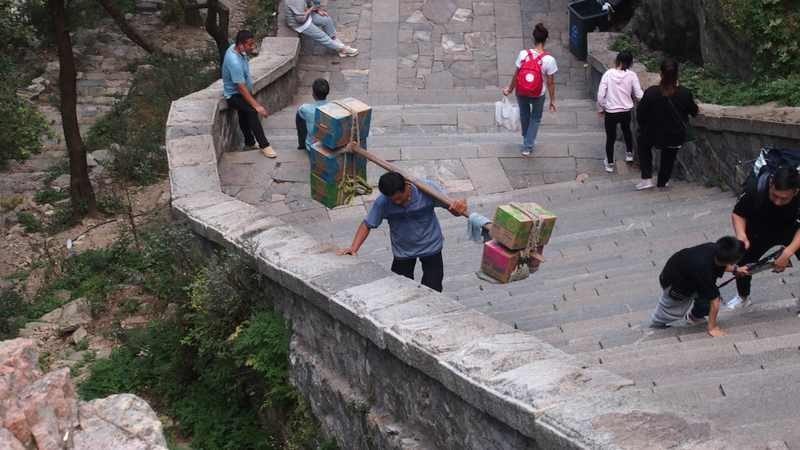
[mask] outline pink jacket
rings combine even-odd
[[[621,70],[613,68],[606,71],[602,77],[597,94],[597,102],[599,111],[603,111],[611,113],[630,111],[634,107],[633,96],[638,100],[642,99],[643,93],[637,74],[631,70]]]

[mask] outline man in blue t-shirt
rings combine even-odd
[[[296,123],[298,142],[298,150],[306,149],[310,150],[314,142],[316,133],[315,119],[317,107],[321,106],[327,103],[327,98],[330,88],[329,84],[325,79],[319,78],[314,81],[312,85],[312,94],[314,99],[314,103],[306,103],[301,105],[296,115]]]
[[[392,248],[394,257],[391,268],[393,272],[413,279],[416,260],[419,259],[422,265],[423,275],[421,283],[437,291],[442,292],[443,269],[442,250],[444,240],[438,219],[435,214],[434,207],[448,207],[421,191],[397,172],[389,172],[381,176],[378,187],[381,194],[375,201],[366,219],[361,223],[349,248],[339,250],[338,254],[355,256],[372,229],[376,228],[386,219],[389,223]],[[464,215],[467,209],[466,201],[462,199],[452,203],[448,209],[455,216]],[[426,184],[441,192],[441,188],[432,182],[425,180]]]
[[[239,125],[244,137],[246,148],[254,148],[257,142],[264,156],[272,159],[277,156],[266,137],[260,121],[259,116],[267,117],[268,111],[251,95],[254,89],[247,55],[255,47],[255,40],[251,32],[242,29],[236,36],[235,43],[228,48],[225,55],[222,68],[223,94],[230,108],[238,111]]]

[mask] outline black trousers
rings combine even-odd
[[[747,233],[750,246],[738,264],[743,265],[758,261],[768,250],[777,245],[787,245],[791,242],[795,235],[797,228],[793,227],[783,231],[769,232],[763,232],[756,234]],[[752,277],[740,277],[736,279],[737,291],[740,296],[749,296],[751,291],[751,285]],[[800,259],[800,251],[794,255]]]
[[[260,148],[267,148],[270,144],[265,135],[257,111],[249,104],[248,104],[240,94],[236,94],[227,99],[228,106],[237,111],[239,120],[239,125],[244,137],[246,146],[253,146],[257,141]]]
[[[619,124],[621,128],[627,151],[630,154],[633,150],[633,140],[630,126],[631,118],[631,111],[612,113],[606,112],[604,115],[604,122],[606,134],[606,150],[607,160],[610,164],[614,162],[614,147],[616,139],[617,125]]]
[[[298,144],[297,149],[305,149],[305,143],[307,138],[308,132],[307,125],[305,120],[298,111],[295,118],[297,133]]]
[[[675,147],[661,147],[661,152],[657,185],[659,187],[664,187],[669,181],[671,177],[678,151],[680,146]],[[639,139],[639,156],[641,172],[641,179],[647,179],[652,178],[653,174],[652,159],[652,149],[654,145],[646,135],[642,134]]]
[[[421,284],[442,293],[443,288],[442,284],[443,278],[443,262],[441,251],[429,256],[418,258],[421,261],[423,274]],[[414,270],[417,258],[400,258],[394,257],[391,268],[392,272],[406,277],[412,279],[414,278]]]

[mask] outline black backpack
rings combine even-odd
[[[744,192],[749,193],[756,194],[756,198],[760,201],[764,196],[768,189],[770,177],[776,172],[778,168],[786,166],[795,168],[800,171],[800,149],[779,148],[770,146],[764,146],[761,150],[759,155],[753,162],[753,168],[743,183]]]

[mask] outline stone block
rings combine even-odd
[[[477,146],[471,145],[461,145],[459,146],[437,147],[407,147],[401,148],[402,160],[432,160],[444,159],[477,158]]]
[[[217,192],[221,191],[220,179],[216,163],[207,163],[190,166],[176,167],[172,167],[170,171],[170,177],[172,198],[174,199],[203,192]]]
[[[451,0],[426,0],[423,6],[422,11],[425,18],[434,23],[443,25],[449,22],[457,9],[457,4]]]
[[[482,194],[486,194],[510,191],[512,188],[503,168],[497,158],[477,158],[473,159],[463,159],[462,162],[476,190]]]
[[[457,125],[458,121],[458,115],[456,111],[448,109],[441,109],[439,110],[429,110],[426,112],[418,110],[404,110],[402,114],[403,125]]]

